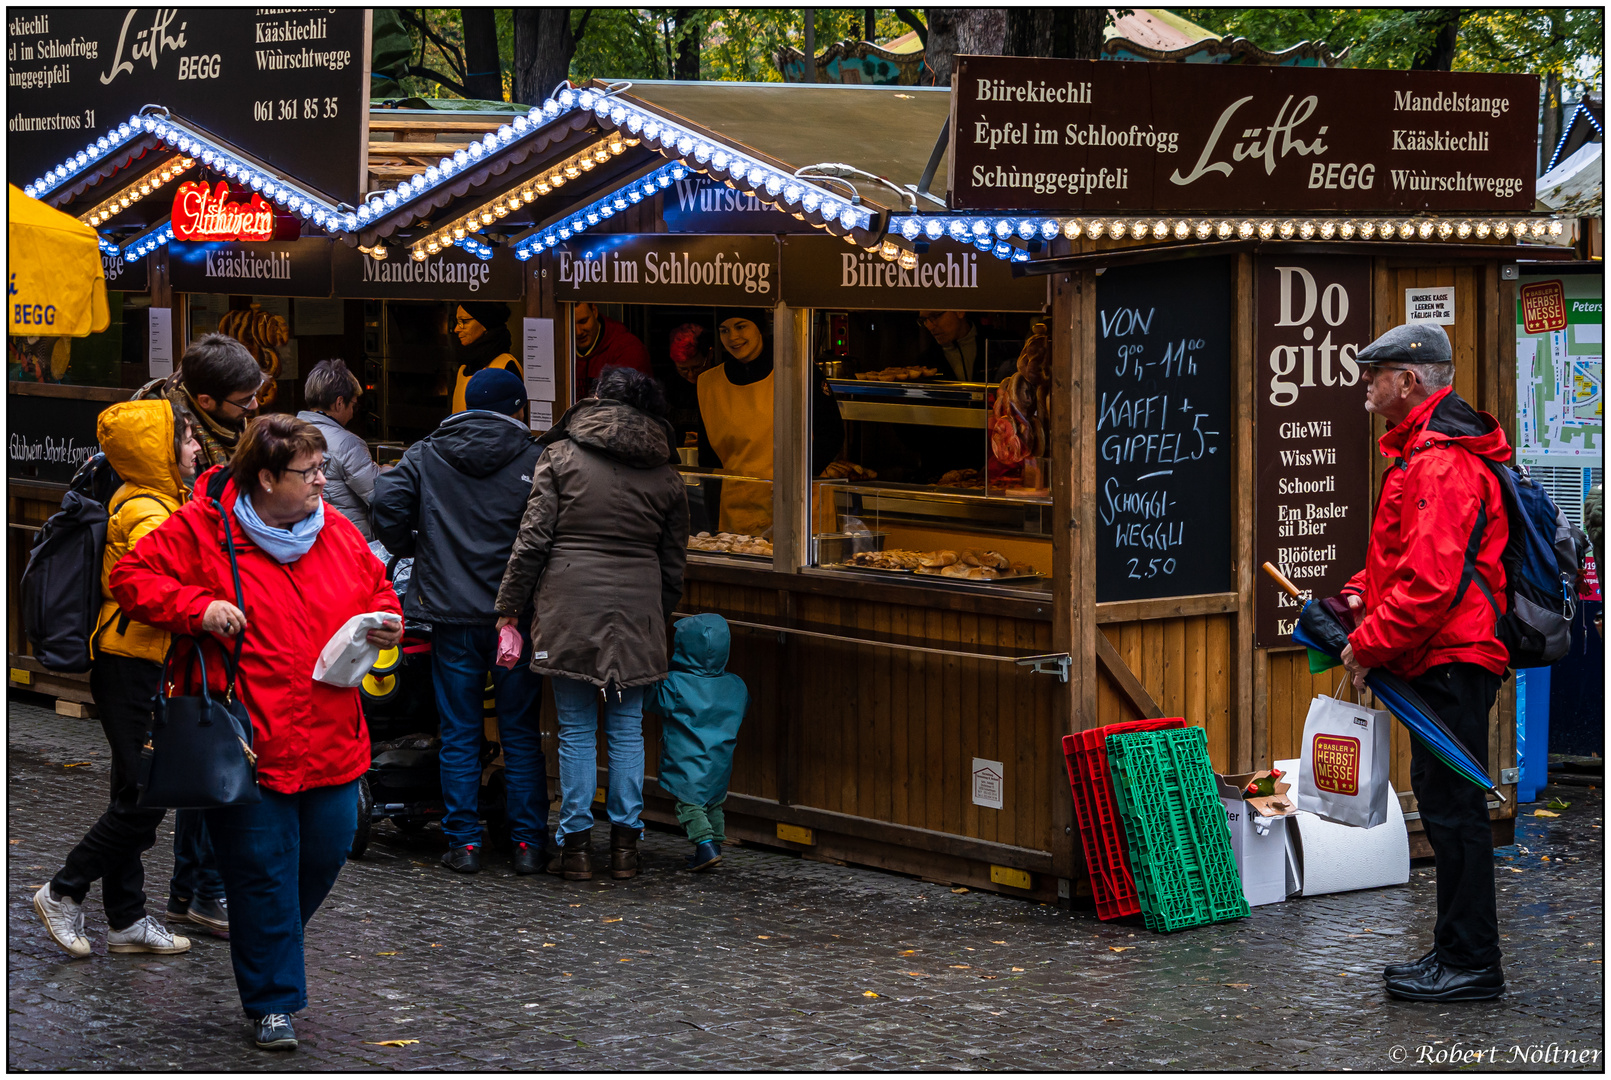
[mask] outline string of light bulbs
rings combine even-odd
[[[659,192],[689,175],[691,170],[680,162],[674,161],[575,212],[562,221],[551,225],[518,243],[515,248],[515,256],[523,261],[572,237]]]
[[[121,191],[105,200],[85,214],[78,219],[94,228],[157,190],[172,179],[195,165],[195,159],[179,156],[168,161],[158,168],[130,184]]]

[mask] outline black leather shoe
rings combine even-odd
[[[1450,967],[1435,960],[1418,975],[1386,982],[1386,991],[1393,996],[1406,1000],[1439,1001],[1488,1000],[1501,996],[1506,986],[1500,964],[1480,969],[1465,969]]]
[[[538,873],[543,867],[542,849],[521,841],[515,845],[513,861],[516,874],[527,875]]]
[[[561,859],[562,875],[566,880],[591,880],[593,876],[590,846],[591,832],[580,832],[566,835],[564,839]]]
[[[612,824],[610,847],[610,865],[612,879],[628,879],[637,875],[639,871],[639,854],[638,850],[639,832]]]
[[[458,873],[467,874],[478,873],[482,868],[479,845],[457,845],[450,848],[442,857],[443,864]]]
[[[1410,963],[1389,965],[1383,969],[1384,978],[1389,981],[1405,979],[1419,974],[1438,956],[1434,945],[1427,953],[1420,958]]]

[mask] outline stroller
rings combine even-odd
[[[371,765],[360,780],[357,826],[349,855],[356,860],[364,854],[375,822],[388,821],[404,833],[416,833],[446,814],[440,784],[439,725],[431,663],[431,630],[428,624],[407,625],[401,645],[384,650],[360,685],[360,696],[371,743]],[[492,766],[502,753],[500,744],[484,737],[480,757],[484,775],[478,810],[485,823],[490,846],[507,846],[508,829],[505,813],[505,780],[503,766]],[[377,541],[370,548],[387,565],[387,574],[400,600],[406,595],[413,559],[393,557]],[[489,712],[494,708],[489,691],[485,705]]]

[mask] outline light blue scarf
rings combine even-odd
[[[248,495],[241,493],[236,502],[235,515],[242,529],[253,543],[282,564],[294,563],[309,551],[315,542],[324,522],[324,504],[322,499],[315,511],[288,529],[272,527],[263,522],[253,507]]]

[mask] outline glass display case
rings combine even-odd
[[[1028,344],[1038,340],[1030,316],[949,312],[921,313],[914,326],[905,312],[822,313],[813,320],[812,354],[833,398],[813,394],[813,408],[838,408],[847,432],[838,457],[813,481],[811,566],[848,573],[912,576],[964,587],[1049,591],[1052,562],[1044,352]]]
[[[772,522],[773,482],[769,479],[743,476],[689,464],[681,469],[688,498],[690,555],[706,559],[733,560],[752,567],[771,568],[773,559]]]

